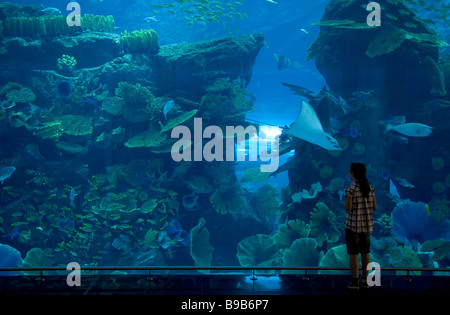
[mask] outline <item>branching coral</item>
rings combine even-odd
[[[239,261],[242,266],[275,266],[280,264],[281,260],[281,254],[279,250],[280,249],[278,245],[274,243],[272,238],[266,235],[260,234],[256,234],[258,235],[248,237],[242,240],[238,243],[237,250],[237,257]]]
[[[324,202],[319,202],[314,209],[311,214],[311,218],[310,223],[311,229],[310,236],[315,238],[320,246],[326,241],[332,243],[337,242],[341,234],[338,223],[336,219],[336,215],[332,212],[331,212]]]

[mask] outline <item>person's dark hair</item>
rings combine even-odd
[[[360,163],[352,163],[350,167],[350,170],[354,177],[355,177],[355,181],[359,184],[361,191],[364,197],[368,197],[369,196],[370,188],[369,182],[367,178],[366,177],[366,168],[364,164]]]

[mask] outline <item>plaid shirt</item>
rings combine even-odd
[[[350,230],[356,233],[367,233],[371,234],[373,230],[373,217],[375,190],[371,185],[369,195],[367,198],[363,197],[363,196],[358,183],[354,182],[345,190],[345,198],[352,198],[352,207],[351,211],[347,211],[346,221],[345,224],[345,228]]]

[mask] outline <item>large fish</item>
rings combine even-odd
[[[405,124],[401,124],[393,126],[394,125],[388,124],[387,123],[385,132],[394,131],[403,135],[413,137],[425,137],[429,136],[432,132],[433,128],[429,126],[419,123],[403,123]]]
[[[329,134],[325,132],[319,119],[316,113],[310,104],[304,101],[303,100],[300,112],[297,119],[285,133],[296,137],[317,145],[327,150],[342,150],[337,141]]]
[[[15,167],[9,166],[7,167],[3,167],[5,168],[0,169],[0,183],[3,184],[3,181],[11,176],[12,174],[16,169]]]

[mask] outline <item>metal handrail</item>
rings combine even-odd
[[[224,270],[243,271],[248,270],[252,271],[261,270],[287,270],[310,271],[337,271],[350,270],[350,268],[342,267],[291,267],[269,266],[249,266],[245,267],[239,266],[113,266],[93,267],[89,266],[85,267],[80,266],[77,270],[86,271],[122,271],[126,270],[133,271],[188,271],[209,270],[211,271]],[[5,268],[0,268],[0,272],[13,271],[70,271],[72,270],[65,267],[9,267]],[[450,268],[412,268],[406,267],[396,268],[389,267],[385,268],[380,268],[381,271],[409,271],[432,272],[450,272]]]

